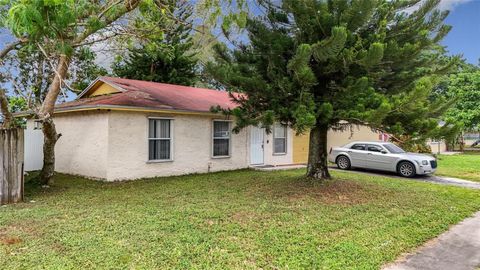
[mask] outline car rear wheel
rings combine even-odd
[[[410,178],[415,176],[416,174],[415,167],[412,163],[407,161],[402,161],[398,166],[398,172],[401,176]]]
[[[346,156],[339,156],[336,161],[337,166],[339,169],[346,170],[350,169],[351,165],[349,158]]]

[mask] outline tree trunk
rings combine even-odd
[[[44,154],[43,165],[42,170],[40,174],[40,180],[43,185],[48,185],[53,183],[53,179],[55,168],[55,145],[61,135],[56,133],[55,125],[52,118],[44,119],[42,123],[43,125],[42,130],[44,135],[43,156]]]
[[[8,100],[3,89],[0,89],[0,112],[3,116],[3,123],[1,126],[4,128],[9,128],[12,126],[13,122],[13,117],[9,109],[9,105]]]
[[[317,124],[310,132],[309,153],[307,169],[307,176],[312,178],[319,179],[328,179],[331,177],[328,170],[328,158],[327,139],[328,127],[327,125]]]
[[[54,108],[56,101],[61,89],[62,83],[67,73],[68,67],[70,63],[70,58],[64,55],[61,55],[56,69],[54,78],[49,88],[39,113],[40,121],[41,119],[43,125],[42,129],[44,136],[44,144],[43,148],[44,160],[42,170],[40,174],[40,180],[42,184],[47,185],[51,184],[55,169],[55,153],[54,151],[55,145],[61,135],[57,134],[55,126],[52,118],[54,113]]]

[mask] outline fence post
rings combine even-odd
[[[0,129],[0,205],[19,202],[23,200],[24,180],[24,130],[19,128],[20,129]]]

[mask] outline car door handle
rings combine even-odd
[[[352,151],[347,151],[348,153],[352,153]]]
[[[372,153],[367,153],[367,155],[372,155]]]

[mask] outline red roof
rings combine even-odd
[[[55,108],[60,109],[72,109],[78,107],[96,107],[109,106],[136,107],[158,109],[204,112],[210,112],[212,107],[220,106],[225,109],[238,107],[231,99],[227,91],[223,91],[208,89],[145,81],[108,77],[101,77],[97,80],[110,84],[122,92],[106,95],[83,98],[84,91],[77,100],[60,104]]]

